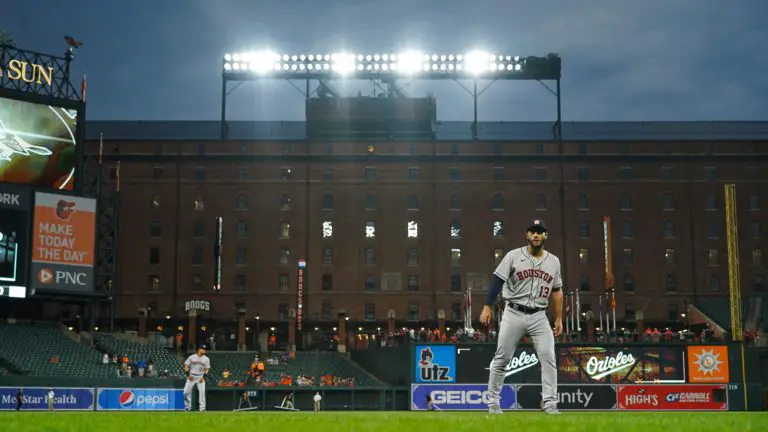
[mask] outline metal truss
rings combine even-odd
[[[72,84],[70,78],[70,68],[74,55],[73,49],[68,49],[63,57],[49,55],[17,48],[11,45],[0,45],[0,88],[27,96],[34,95],[64,102],[71,102],[82,103],[80,92]]]

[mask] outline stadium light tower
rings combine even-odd
[[[478,51],[461,54],[431,54],[415,51],[373,54],[333,53],[282,54],[271,51],[225,53],[222,65],[223,76],[221,119],[221,140],[229,138],[226,117],[227,96],[244,82],[266,79],[286,80],[308,99],[315,93],[333,96],[338,96],[330,85],[330,81],[344,79],[369,80],[382,88],[386,86],[389,93],[396,97],[405,97],[405,93],[397,86],[397,79],[419,80],[454,80],[473,97],[474,111],[472,133],[475,140],[478,136],[477,102],[480,95],[497,80],[536,80],[557,98],[557,120],[553,128],[553,137],[557,140],[561,139],[561,100],[560,96],[561,58],[555,53],[543,57],[502,55]],[[471,90],[460,83],[459,79],[470,79],[473,83]],[[485,88],[478,90],[478,80],[490,81]],[[556,81],[554,91],[543,81]],[[318,82],[315,91],[309,91],[312,81]],[[304,81],[304,91],[294,81]],[[230,90],[229,82],[237,82]]]

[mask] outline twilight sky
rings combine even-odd
[[[68,33],[86,43],[77,53],[74,69],[78,88],[80,73],[88,71],[88,118],[95,120],[216,120],[220,117],[221,59],[224,52],[267,48],[284,53],[330,53],[343,50],[356,53],[398,52],[408,48],[447,54],[482,49],[496,54],[528,56],[557,52],[563,57],[563,117],[565,121],[636,120],[768,120],[768,24],[768,1],[764,0],[384,0],[133,0],[23,0],[4,5],[0,28],[11,33],[19,47],[60,55],[66,49],[61,36]],[[285,81],[270,80],[241,86],[229,96],[229,120],[304,120],[303,96]],[[553,120],[556,100],[536,82],[496,82],[479,100],[480,121]],[[471,98],[457,83],[416,81],[404,86],[410,95],[422,96],[431,91],[437,97],[439,120],[472,120]],[[372,84],[359,81],[335,87],[346,94],[371,93]]]

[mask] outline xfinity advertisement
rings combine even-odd
[[[615,385],[580,385],[560,384],[558,387],[558,408],[563,411],[576,410],[587,411],[594,410],[598,411],[613,410],[617,409],[617,391]],[[543,388],[539,385],[519,385],[517,391],[518,408],[525,410],[540,410],[542,398],[541,393]]]

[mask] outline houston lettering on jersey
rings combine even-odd
[[[532,269],[526,269],[520,270],[515,273],[515,276],[518,281],[523,281],[523,280],[536,278],[544,281],[550,285],[554,280],[553,276],[548,273],[547,272],[537,268]]]

